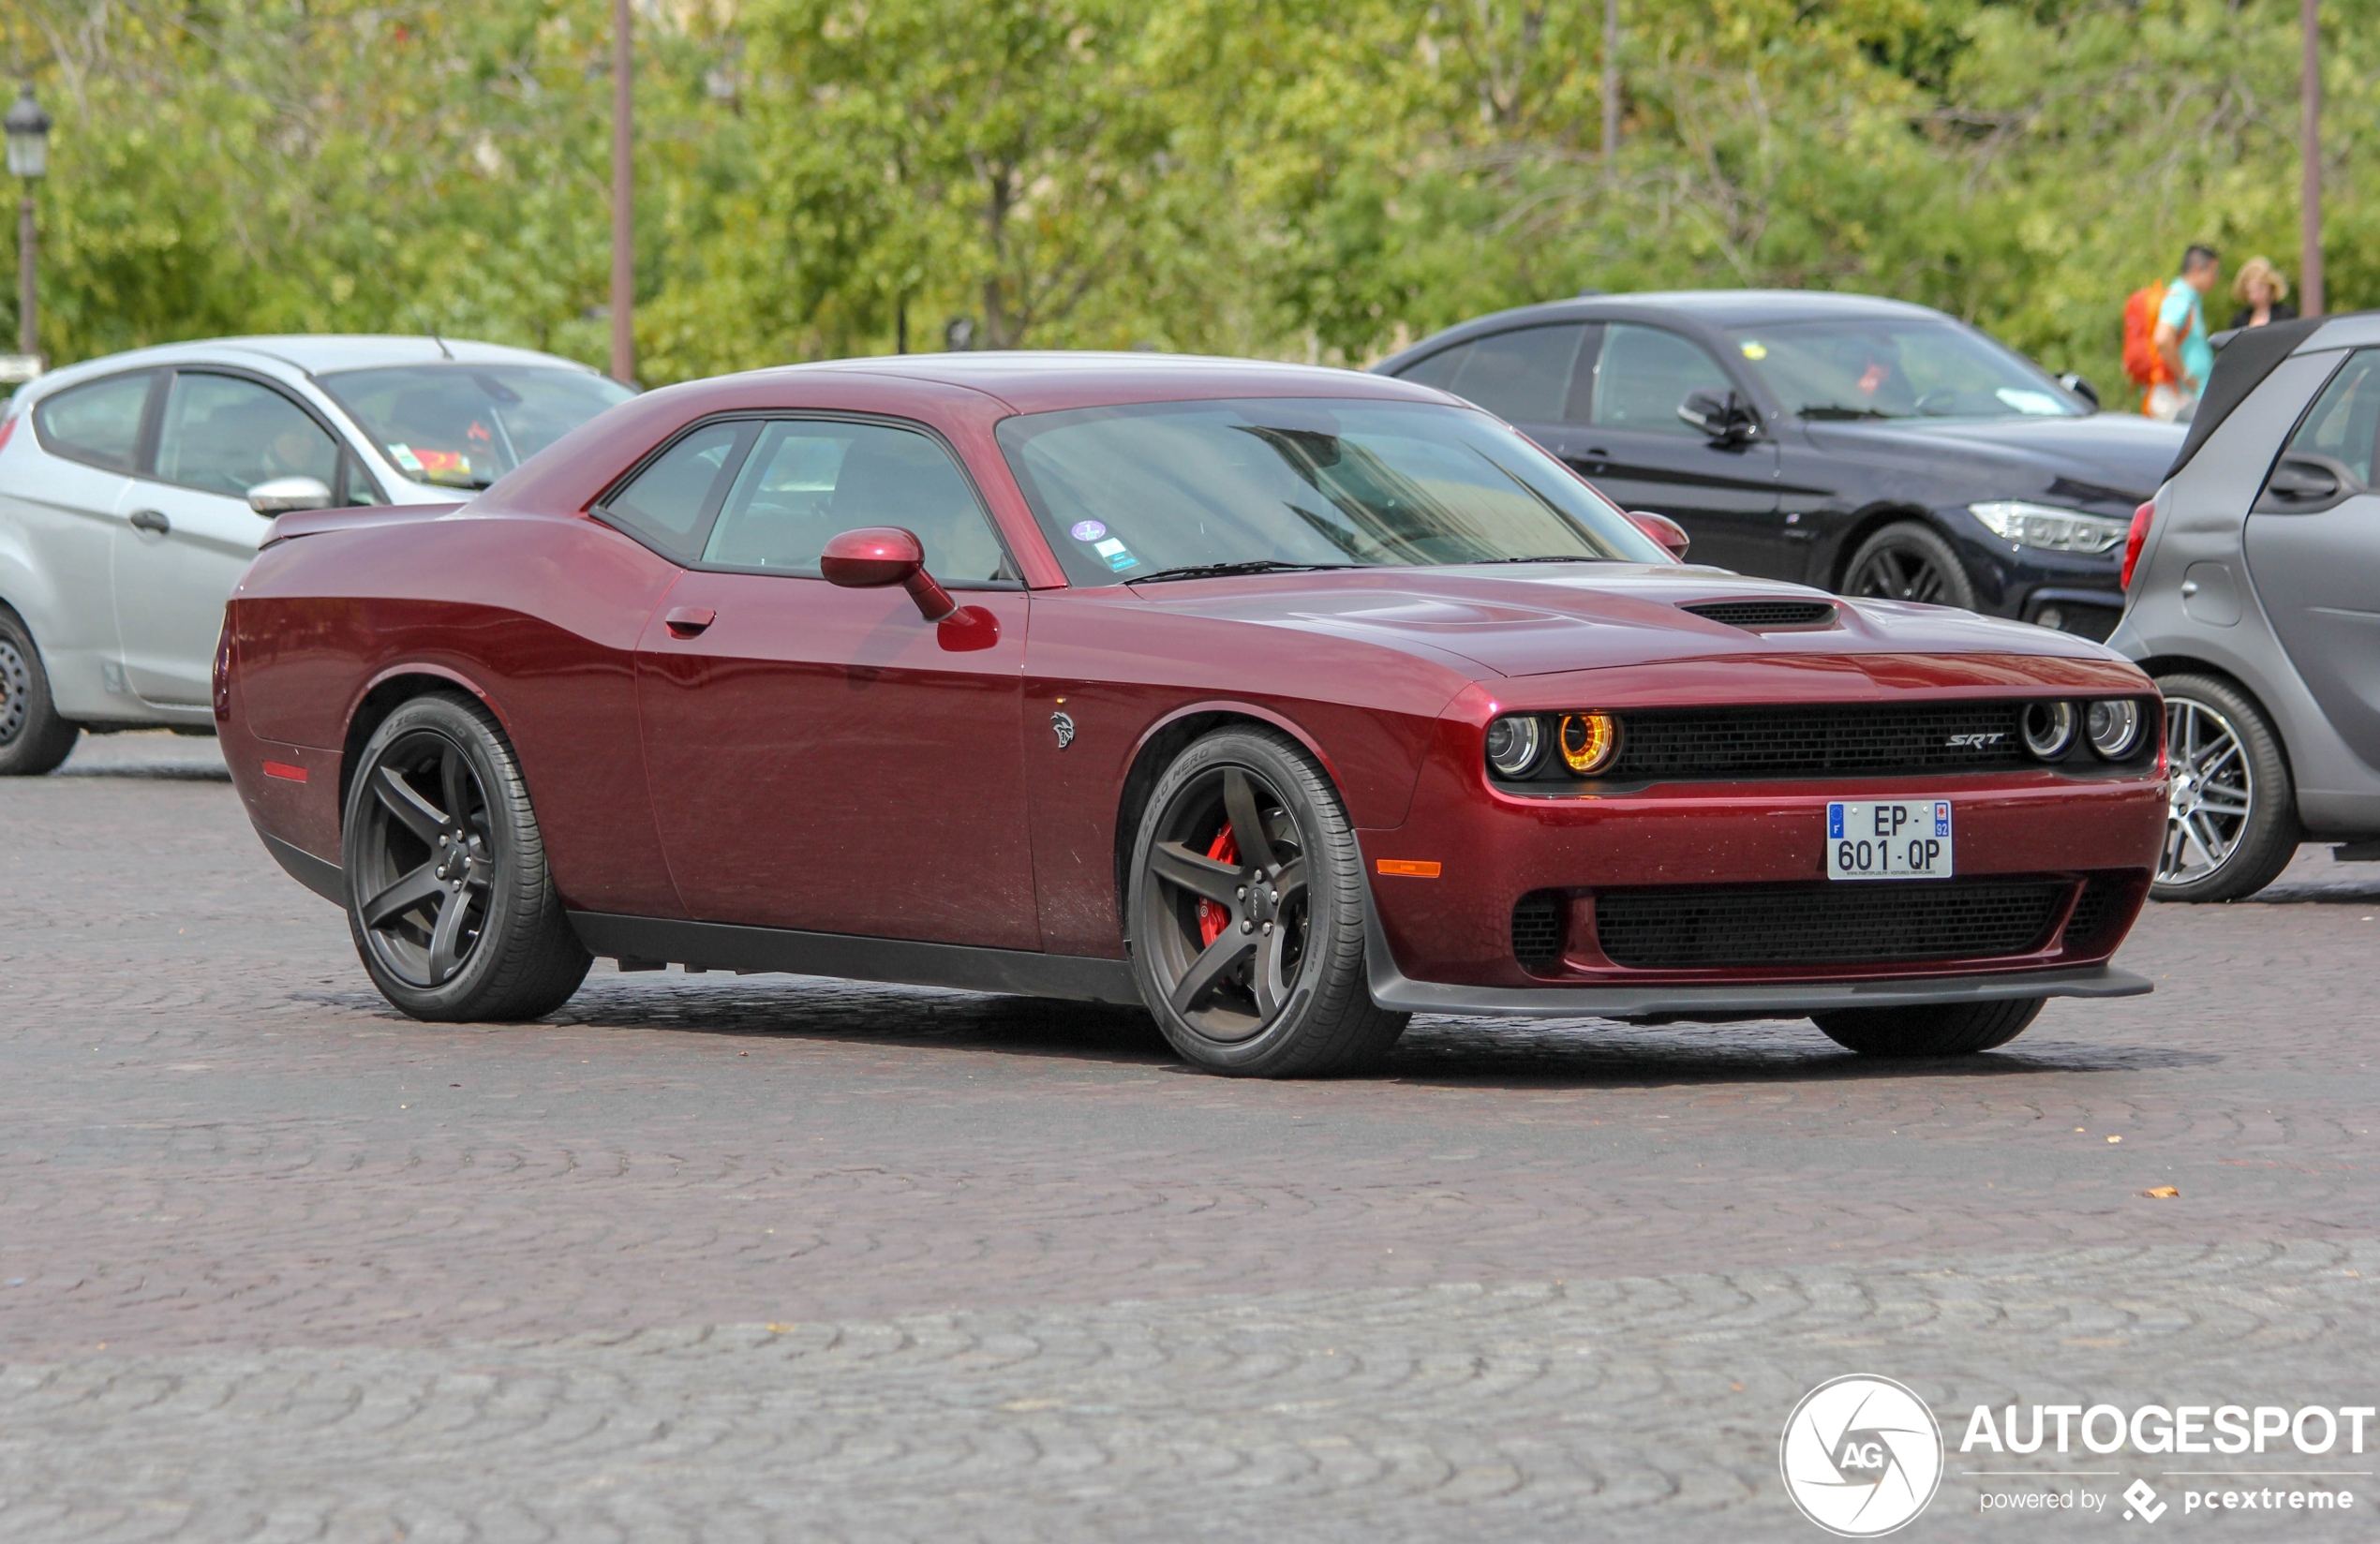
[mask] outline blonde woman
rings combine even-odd
[[[2271,322],[2293,319],[2298,316],[2297,308],[2285,302],[2290,290],[2286,280],[2268,259],[2257,255],[2245,261],[2232,285],[2232,294],[2241,304],[2229,322],[2231,329],[2263,326]]]

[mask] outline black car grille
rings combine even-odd
[[[1618,758],[1605,779],[1619,780],[1893,774],[1931,771],[1985,771],[2029,764],[2021,740],[2022,702],[1975,702],[1882,706],[1735,707],[1638,710],[1620,713],[1621,740]]]
[[[2044,944],[2071,886],[2058,880],[1949,881],[1769,886],[1672,887],[1599,892],[1594,902],[1598,938],[1605,956],[1623,968],[1672,970],[1862,964],[1994,958],[2030,953]]]
[[[1748,600],[1686,604],[1678,608],[1704,618],[1748,631],[1775,628],[1814,626],[1833,621],[1837,609],[1829,602],[1794,600]]]
[[[1534,969],[1551,966],[1559,960],[1564,941],[1564,898],[1556,892],[1542,891],[1525,896],[1515,906],[1511,921],[1513,954],[1522,965]]]

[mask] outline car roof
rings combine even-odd
[[[313,376],[347,369],[409,364],[462,364],[535,365],[594,372],[579,363],[540,351],[462,339],[434,339],[426,335],[335,334],[284,334],[228,337],[165,344],[87,360],[44,375],[36,384],[44,389],[126,368],[171,364],[274,362]]]
[[[875,356],[779,367],[753,375],[811,376],[853,371],[960,387],[1000,399],[1022,413],[1093,406],[1271,396],[1333,397],[1451,403],[1457,400],[1435,389],[1346,369],[1266,361],[1137,351],[988,350],[959,353]]]
[[[1763,326],[1827,319],[1948,319],[1942,312],[1916,304],[1870,295],[1817,290],[1736,289],[1589,294],[1493,313],[1446,328],[1371,367],[1376,371],[1402,368],[1456,341],[1522,326],[1574,321],[1646,320],[1711,328]]]

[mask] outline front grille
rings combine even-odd
[[[1840,965],[1994,958],[2030,953],[2045,941],[2069,887],[2059,880],[1953,881],[1836,883],[1825,885],[1677,887],[1599,892],[1594,902],[1598,937],[1605,956],[1625,968],[1677,970],[1804,965]]]
[[[1829,602],[1794,600],[1748,600],[1686,604],[1678,608],[1708,619],[1749,631],[1825,624],[1835,619],[1836,608]]]
[[[2029,764],[2021,738],[2022,702],[1977,702],[1872,706],[1833,705],[1636,710],[1620,713],[1621,741],[1618,758],[1605,778],[1618,780],[1897,774],[1907,772],[1992,770]]]
[[[1558,893],[1540,891],[1524,897],[1514,907],[1511,923],[1513,952],[1516,959],[1525,967],[1536,969],[1554,965],[1560,958],[1564,938],[1564,899]]]
[[[2115,939],[2105,936],[2120,922],[2129,887],[2123,877],[2104,874],[2091,877],[2085,885],[2064,930],[2064,945],[2070,951],[2085,954],[2099,953],[2113,945]]]

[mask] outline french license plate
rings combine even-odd
[[[1951,804],[1946,800],[1834,802],[1827,806],[1827,873],[1830,880],[1862,880],[1946,878],[1953,875],[1953,839]]]

